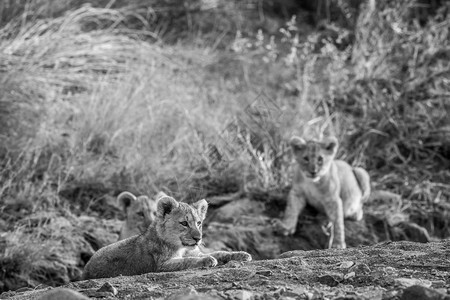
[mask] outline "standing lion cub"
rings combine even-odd
[[[295,233],[299,214],[301,213],[307,203],[326,214],[333,226],[329,246],[335,248],[346,248],[345,238],[344,217],[360,221],[363,216],[362,204],[368,199],[370,192],[370,176],[363,168],[353,168],[344,161],[335,159],[338,143],[335,137],[326,138],[320,141],[316,140],[306,140],[295,136],[289,141],[295,155],[296,163],[292,185],[288,198],[283,220],[277,220],[276,230],[284,235],[290,235]]]
[[[173,198],[161,193],[157,203],[157,217],[144,233],[117,242],[100,249],[95,253],[85,267],[83,275],[83,279],[104,278],[113,277],[121,275],[137,275],[152,272],[166,272],[183,270],[191,268],[208,267],[216,266],[218,262],[225,263],[231,260],[250,261],[252,256],[245,252],[233,252],[219,251],[205,254],[195,251],[195,254],[185,255],[188,250],[196,249],[202,239],[202,223],[205,218],[208,204],[204,199],[190,205],[178,202]]]

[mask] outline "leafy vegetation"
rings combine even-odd
[[[162,189],[185,201],[201,197],[239,191],[259,195],[276,191],[284,192],[289,186],[289,148],[286,142],[293,134],[313,135],[336,134],[341,142],[339,156],[354,164],[366,167],[374,179],[375,188],[389,189],[403,195],[401,204],[385,208],[410,216],[440,238],[449,236],[450,163],[449,40],[449,3],[440,3],[424,8],[413,1],[377,1],[376,7],[367,4],[339,7],[333,0],[327,9],[316,7],[309,13],[296,5],[293,16],[287,16],[271,1],[246,1],[219,4],[214,1],[192,1],[188,8],[180,1],[92,1],[68,0],[55,2],[46,0],[22,1],[5,0],[0,3],[0,208],[0,291],[42,283],[56,285],[78,278],[85,259],[100,246],[115,241],[121,214],[114,204],[114,196],[124,190],[151,195]]]

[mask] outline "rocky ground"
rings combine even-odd
[[[326,228],[327,220],[325,216],[307,207],[300,217],[296,233],[292,236],[286,237],[277,235],[273,230],[273,222],[275,218],[280,218],[284,210],[286,195],[243,197],[239,193],[209,198],[210,206],[204,228],[204,241],[207,248],[214,250],[237,250],[249,252],[253,257],[254,262],[274,258],[285,252],[295,250],[314,250],[326,248],[329,239]],[[18,270],[17,265],[11,264],[0,267],[8,276],[0,279],[0,286],[11,287],[3,291],[14,290],[22,288],[36,289],[44,285],[59,286],[80,280],[82,271],[85,264],[96,250],[108,244],[115,242],[122,223],[117,218],[107,219],[85,216],[75,219],[66,215],[48,220],[47,214],[40,217],[45,225],[41,230],[42,234],[49,234],[50,229],[57,230],[60,236],[70,237],[62,241],[54,238],[51,242],[60,247],[56,255],[44,251],[41,255],[49,258],[27,268],[32,271],[35,281],[28,281]],[[441,211],[441,217],[430,217],[426,219],[433,227],[428,226],[426,222],[414,222],[417,218],[392,211],[391,207],[403,207],[400,198],[396,200],[389,199],[382,201],[378,199],[365,205],[365,218],[359,222],[345,221],[346,243],[350,248],[377,244],[388,240],[393,241],[404,240],[423,243],[448,237],[448,209]],[[17,245],[24,248],[33,247],[24,243],[24,237],[19,235],[15,237]],[[434,235],[440,227],[445,236]],[[110,215],[119,209],[104,211]],[[29,224],[37,224],[37,220],[31,219]],[[75,221],[75,226],[69,226],[69,222]],[[436,229],[428,234],[429,227]],[[111,198],[112,203],[116,200]]]
[[[282,253],[293,250],[311,250],[327,248],[329,241],[327,226],[328,220],[324,215],[307,206],[299,218],[296,233],[292,236],[286,237],[277,235],[273,229],[273,222],[275,218],[281,218],[285,207],[285,200],[287,196],[262,201],[256,198],[239,198],[217,208],[213,208],[208,212],[204,234],[204,239],[208,247],[217,250],[237,250],[249,252],[256,260],[276,258]],[[363,220],[358,222],[345,220],[346,242],[349,247],[354,247],[364,245],[368,246],[388,240],[392,241],[407,240],[417,242],[427,242],[437,238],[430,236],[426,228],[412,221],[413,217],[389,211],[388,207],[395,206],[401,199],[388,199],[377,199],[365,205],[365,216]],[[210,203],[215,204],[217,199],[211,198]]]
[[[191,270],[181,272],[148,274],[136,276],[73,282],[63,287],[80,292],[73,298],[65,295],[66,299],[86,299],[86,297],[97,299],[262,299],[411,299],[450,299],[450,239],[437,242],[422,243],[412,242],[389,242],[341,250],[319,250],[286,252],[277,259],[255,261],[243,263],[233,262],[215,268]],[[38,299],[48,293],[50,288],[46,288],[8,292],[1,295],[0,299]],[[54,298],[40,298],[43,299],[63,299],[61,295]]]

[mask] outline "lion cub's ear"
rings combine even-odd
[[[134,200],[135,202],[137,198],[132,193],[125,191],[121,193],[120,193],[117,198],[117,202],[122,211],[126,213],[128,208]]]
[[[295,152],[304,150],[306,146],[306,142],[304,139],[297,136],[293,136],[290,140],[290,145],[294,151]]]
[[[156,200],[154,201],[158,202],[161,198],[165,197],[169,197],[167,194],[161,191],[155,196],[155,198]]]
[[[198,211],[199,217],[203,220],[205,219],[208,206],[207,200],[203,199],[192,204],[192,208],[193,207]]]
[[[173,198],[166,195],[159,198],[157,199],[158,203],[157,204],[157,217],[162,219],[174,209],[178,207],[179,203]]]
[[[336,137],[332,136],[330,137],[324,138],[324,140],[322,142],[322,148],[331,153],[334,154],[337,152],[338,145],[338,141]]]

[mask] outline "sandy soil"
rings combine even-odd
[[[91,298],[98,299],[251,299],[450,299],[450,239],[437,242],[424,243],[408,242],[388,242],[370,246],[339,250],[331,249],[327,250],[293,251],[284,253],[278,259],[254,261],[245,263],[231,262],[223,266],[207,269],[199,269],[169,273],[150,273],[145,275],[74,282],[64,286]],[[36,290],[26,290],[3,293],[1,299],[37,299],[48,293],[49,287]]]

